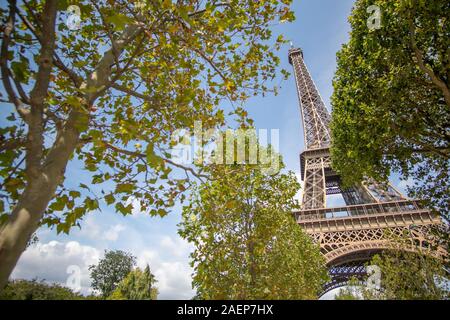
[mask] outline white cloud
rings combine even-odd
[[[101,233],[101,229],[99,225],[96,221],[93,215],[89,215],[82,221],[81,226],[81,230],[77,231],[79,235],[79,236],[84,237],[91,239],[97,239],[100,237]]]
[[[81,223],[81,230],[76,230],[74,234],[78,236],[83,238],[87,238],[91,240],[99,240],[114,241],[118,240],[120,233],[126,229],[124,225],[120,223],[111,226],[105,230],[102,229],[101,225],[93,215],[88,217]]]
[[[178,260],[172,261],[162,260],[160,252],[149,250],[145,250],[138,256],[137,261],[138,267],[143,268],[148,264],[157,281],[157,287],[159,292],[158,299],[191,299],[195,294],[195,293],[191,286],[191,280],[192,269],[189,267],[187,259],[183,261]],[[188,251],[184,253],[188,256]]]
[[[173,238],[168,236],[164,236],[162,239],[160,244],[163,249],[167,250],[169,254],[173,256],[180,257],[186,256],[193,250],[193,246],[183,239],[179,237]]]
[[[165,259],[158,262],[158,257],[153,257],[154,261],[159,263],[155,269],[155,275],[158,281],[158,286],[161,299],[190,299],[195,295],[195,291],[192,288],[192,275],[193,271],[189,264],[189,255],[194,249],[193,245],[189,243],[185,240],[178,236],[173,237],[163,236],[160,242],[160,252],[167,256],[172,257],[172,259]]]
[[[85,294],[90,293],[90,282],[88,266],[97,263],[101,255],[101,251],[93,247],[79,244],[79,242],[71,241],[64,243],[57,241],[51,241],[47,243],[38,243],[28,248],[22,255],[11,277],[15,279],[31,279],[36,278],[65,285],[69,278],[68,268],[75,265],[80,271],[80,279],[81,291]]]
[[[157,250],[143,250],[137,258],[137,263],[138,267],[143,268],[148,264],[152,272],[155,276],[157,280],[157,285],[159,292],[158,299],[189,299],[193,297],[195,293],[191,285],[192,280],[191,275],[193,271],[189,264],[188,259],[189,255],[193,249],[193,246],[183,239],[178,236],[173,237],[163,236],[156,247]]]
[[[109,241],[116,241],[118,238],[120,233],[124,230],[125,230],[125,226],[121,224],[117,224],[111,227],[102,234],[102,238]]]
[[[192,271],[190,267],[185,263],[175,262],[165,262],[159,269],[155,271],[155,275],[158,282],[158,287],[160,294],[159,299],[191,299],[195,294],[195,293],[191,286],[191,277]]]

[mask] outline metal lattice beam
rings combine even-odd
[[[336,288],[344,286],[348,284],[349,279],[354,278],[362,282],[364,281],[367,275],[367,270],[365,265],[367,261],[358,261],[354,262],[351,262],[347,264],[343,264],[338,266],[332,266],[329,270],[330,281],[325,284],[322,291],[319,296],[321,296],[327,292]]]
[[[331,142],[329,128],[330,116],[316,87],[303,60],[303,52],[299,49],[291,49],[289,53],[289,61],[294,66],[295,78],[297,86],[297,90],[301,106],[303,127],[305,132],[305,146],[309,149],[328,147]]]

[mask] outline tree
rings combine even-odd
[[[212,164],[203,169],[210,174],[211,180],[195,187],[192,193],[190,204],[183,208],[183,220],[180,226],[180,235],[195,245],[195,250],[191,256],[191,263],[194,269],[193,287],[197,290],[197,299],[315,299],[327,277],[324,260],[318,248],[296,223],[291,211],[299,208],[294,197],[299,188],[296,178],[292,172],[285,174],[279,172],[272,175],[265,173],[263,164],[249,164],[248,159],[246,164]]]
[[[113,292],[108,299],[115,300],[157,300],[158,291],[155,286],[156,280],[154,276],[150,271],[150,267],[147,265],[144,271],[138,268],[132,271],[119,283],[117,287]]]
[[[375,255],[369,264],[379,266],[381,273],[381,284],[380,288],[369,289],[358,282],[354,282],[347,288],[340,292],[336,298],[343,300],[355,299],[378,300],[430,300],[447,299],[450,297],[449,276],[443,261],[425,252],[411,252],[400,250],[389,250],[380,255]]]
[[[365,295],[367,299],[410,300],[414,299],[425,300],[449,299],[449,278],[443,261],[424,253],[416,253],[397,250],[387,252],[382,255],[377,255],[373,258],[371,263],[378,266],[381,271],[382,280],[381,285],[381,290],[377,291],[368,291]]]
[[[1,100],[10,104],[10,114],[0,130],[0,175],[1,179],[0,222],[0,290],[5,284],[33,232],[41,225],[56,226],[57,231],[68,233],[71,227],[76,226],[87,212],[98,209],[102,200],[122,214],[130,214],[132,210],[130,199],[138,199],[142,211],[163,217],[178,198],[183,198],[188,178],[177,179],[169,173],[174,169],[185,171],[188,177],[202,176],[191,167],[172,162],[168,150],[176,143],[170,139],[176,129],[192,128],[195,120],[201,121],[205,130],[222,125],[225,121],[224,110],[218,106],[225,99],[234,105],[231,115],[245,121],[246,113],[239,105],[250,96],[274,90],[266,83],[275,76],[280,59],[274,54],[285,41],[280,35],[271,47],[267,43],[273,37],[269,25],[277,21],[293,21],[294,17],[289,8],[291,0],[249,1],[245,0],[215,1],[184,0],[178,1],[79,0],[72,2],[64,0],[31,1],[21,2],[10,0],[1,3],[0,18],[4,22],[0,55],[0,69],[3,89]],[[64,176],[69,164],[85,169],[91,183],[81,182],[77,185],[68,185]]]
[[[137,259],[129,253],[124,252],[120,250],[113,250],[111,251],[105,251],[105,255],[103,259],[100,260],[98,264],[89,266],[91,273],[90,277],[92,281],[91,285],[93,289],[99,291],[103,298],[110,296],[117,286],[133,269]]]
[[[84,297],[84,296],[58,284],[49,284],[35,279],[33,280],[14,280],[9,282],[0,294],[0,300],[79,300],[93,297]]]
[[[361,290],[363,290],[360,282],[362,282],[353,277],[348,281],[348,284],[344,287],[340,288],[338,292],[333,299],[338,300],[359,300],[362,298],[361,295]]]
[[[387,1],[357,0],[350,18],[351,29],[350,40],[337,54],[337,68],[334,80],[334,92],[332,98],[333,112],[331,126],[333,144],[331,149],[333,166],[344,178],[344,184],[351,185],[369,177],[385,182],[392,170],[400,172],[405,179],[412,177],[417,183],[409,189],[409,195],[423,200],[438,210],[448,219],[450,210],[450,89],[450,3],[446,0],[395,0]],[[371,4],[379,6],[381,14],[381,25],[379,29],[370,30],[367,25],[372,13],[368,9]]]

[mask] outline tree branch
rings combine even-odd
[[[55,28],[57,8],[57,0],[46,0],[43,12],[43,22],[42,29],[47,31],[41,39],[41,48],[38,63],[39,67],[37,72],[35,85],[30,94],[30,100],[31,110],[28,123],[29,127],[27,138],[26,167],[28,178],[38,176],[41,172],[41,168],[43,156],[44,142],[43,134],[44,128],[43,129],[44,101],[47,96],[50,83],[50,79],[52,68],[52,61],[55,45]]]
[[[203,182],[202,178],[208,179],[209,177],[203,174],[197,172],[192,168],[176,163],[175,162],[171,160],[166,158],[160,157],[161,159],[167,163],[179,168],[183,169],[185,171],[189,172]],[[131,156],[146,159],[146,155],[142,153],[128,150],[117,147],[106,142],[102,141],[103,145],[108,148],[119,153],[125,154]]]
[[[16,6],[15,1],[9,1],[9,14],[7,22],[6,22],[3,34],[3,40],[1,45],[0,54],[0,68],[2,76],[2,80],[4,88],[8,96],[9,101],[14,104],[17,111],[23,120],[27,123],[29,116],[29,110],[25,107],[23,103],[17,96],[13,88],[11,83],[10,78],[11,73],[8,67],[8,50],[11,38],[14,28],[15,24]]]
[[[53,63],[56,67],[67,74],[77,88],[81,86],[82,80],[80,76],[66,66],[56,52],[54,52]],[[41,44],[42,46],[42,39],[39,33],[29,20],[28,20],[26,16],[23,15],[17,7],[16,6],[16,10],[19,16],[23,22],[38,40]],[[28,9],[31,10],[31,8]]]
[[[19,94],[19,95],[24,103],[29,104],[29,98],[23,88],[20,82],[16,80],[11,71],[9,69],[9,74],[14,83],[17,90]]]
[[[123,32],[117,40],[113,41],[111,48],[107,51],[99,62],[94,72],[90,74],[87,80],[87,88],[95,88],[98,90],[102,90],[105,85],[108,84],[111,73],[111,68],[114,63],[116,55],[120,55],[123,51],[125,47],[135,39],[143,30],[143,26],[139,23],[135,23],[127,26]],[[93,91],[88,89],[87,100],[90,105],[97,96],[98,96],[98,92],[90,92]]]
[[[450,90],[447,86],[445,82],[440,79],[434,72],[433,70],[425,65],[424,60],[423,54],[417,46],[415,39],[415,29],[414,22],[412,17],[410,17],[409,22],[410,40],[410,44],[415,56],[418,65],[421,70],[429,76],[431,80],[442,92],[447,105],[450,107]]]
[[[195,16],[203,14],[206,10],[207,9],[202,9],[188,14],[189,17],[195,17]],[[228,2],[222,2],[212,5],[217,8],[220,7],[226,6],[231,7],[231,4]]]
[[[115,83],[111,83],[110,86],[112,88],[119,91],[134,97],[137,98],[141,99],[148,102],[154,102],[150,97],[144,94],[137,92],[134,90],[122,85]]]

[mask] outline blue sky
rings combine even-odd
[[[98,261],[105,249],[119,249],[131,252],[138,258],[138,265],[143,266],[148,262],[158,281],[160,298],[167,299],[191,298],[194,294],[191,288],[190,269],[188,262],[188,254],[193,248],[178,236],[176,226],[180,219],[180,206],[176,207],[169,215],[163,218],[145,216],[136,207],[133,216],[124,217],[115,213],[113,208],[102,206],[102,211],[89,213],[82,223],[82,230],[74,229],[70,235],[57,235],[55,230],[43,228],[38,233],[39,243],[29,248],[23,255],[13,274],[14,278],[32,278],[36,277],[65,284],[68,278],[67,268],[72,265],[79,266],[81,273],[82,292],[88,292],[89,284],[88,265]],[[281,33],[296,46],[303,49],[305,61],[326,105],[330,108],[330,97],[332,93],[332,80],[336,65],[335,54],[348,39],[349,26],[347,21],[353,2],[352,0],[294,0],[293,6],[297,19],[294,23],[274,26],[273,30],[276,35]],[[283,82],[278,95],[252,98],[246,105],[249,114],[255,121],[256,127],[262,129],[280,129],[280,152],[283,156],[287,169],[295,171],[299,176],[299,154],[303,148],[303,142],[298,100],[292,76],[288,81]],[[76,164],[69,169],[67,176],[69,184],[77,185],[83,177],[79,172],[79,168]],[[291,71],[287,55],[289,47],[287,44],[280,52],[281,67]],[[396,179],[392,182],[403,191],[406,184]]]

